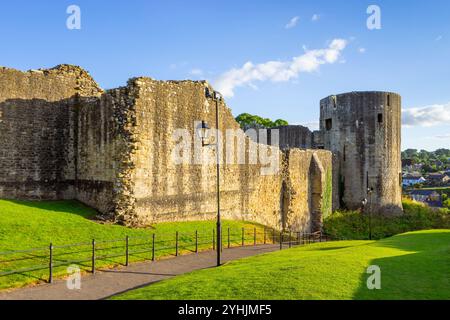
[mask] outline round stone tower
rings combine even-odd
[[[365,211],[394,215],[402,213],[401,164],[401,96],[395,93],[385,92],[352,92],[324,98],[320,104],[320,127],[324,148],[332,151],[336,156],[337,160],[334,177],[339,179],[335,183],[335,191],[339,196],[335,198],[339,205],[334,205],[353,210],[363,208],[363,200],[366,199]]]

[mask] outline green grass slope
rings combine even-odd
[[[86,260],[77,264],[84,270],[89,271],[90,267],[91,248],[90,243],[94,238],[98,241],[118,239],[123,239],[118,242],[99,243],[97,247],[99,256],[112,255],[118,256],[97,261],[97,267],[112,266],[125,263],[125,237],[130,236],[130,251],[137,254],[130,254],[130,262],[151,258],[151,245],[152,233],[156,234],[156,242],[165,241],[157,244],[156,258],[174,255],[175,237],[175,232],[179,231],[180,253],[188,253],[195,249],[195,230],[199,231],[199,250],[212,248],[212,234],[216,221],[165,223],[156,224],[154,228],[140,229],[133,229],[121,226],[109,224],[101,224],[92,220],[97,212],[75,201],[30,202],[24,201],[12,201],[0,200],[0,253],[16,250],[26,250],[34,248],[43,248],[42,251],[9,255],[0,254],[0,289],[15,287],[48,279],[48,247],[51,241],[56,246],[81,243],[80,247],[64,248],[55,248],[54,253],[54,261],[55,265],[73,261]],[[232,241],[236,245],[241,242],[241,229],[245,226],[247,242],[253,241],[253,230],[256,226],[259,233],[257,241],[261,241],[262,226],[250,223],[237,221],[224,221],[223,226],[225,232],[230,226],[232,235]],[[42,270],[13,275],[1,276],[2,273],[17,269],[23,269],[42,264]],[[55,275],[65,275],[66,265],[55,269]],[[142,254],[137,252],[148,250]]]
[[[229,263],[219,268],[197,271],[186,275],[180,276],[117,296],[113,299],[301,299],[450,299],[450,230],[434,230],[408,233],[377,241],[347,241],[323,243],[252,257]],[[381,290],[369,290],[366,284],[369,276],[366,272],[369,265],[378,265],[381,269]]]

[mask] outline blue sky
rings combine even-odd
[[[315,124],[319,117],[319,100],[331,94],[357,90],[387,90],[402,94],[406,125],[403,130],[403,149],[410,147],[432,149],[450,146],[450,0],[413,1],[399,0],[271,1],[267,0],[227,1],[152,1],[148,0],[110,1],[52,1],[54,0],[2,2],[0,6],[0,32],[1,38],[0,65],[24,70],[49,67],[64,63],[80,65],[91,73],[103,88],[109,88],[124,85],[129,77],[148,76],[158,79],[206,79],[221,87],[232,88],[233,96],[226,99],[234,114],[248,112],[275,119],[282,118],[294,124]],[[293,60],[315,52],[319,55],[332,47],[336,39],[346,44],[332,52],[333,59],[318,57],[323,61],[310,70],[298,69],[292,76],[280,77],[286,69],[291,70]],[[381,9],[381,30],[369,30],[366,25],[367,7],[376,3]],[[67,7],[73,4],[81,8],[81,30],[66,29]],[[249,62],[253,63],[247,68],[242,67]],[[270,67],[275,66],[275,75]]]

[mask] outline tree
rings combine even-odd
[[[250,114],[248,113],[242,113],[236,117],[236,120],[240,125],[242,129],[246,130],[250,128],[261,129],[267,129],[279,126],[284,126],[288,125],[288,122],[282,119],[278,119],[274,121],[268,118],[263,118],[259,116]]]
[[[446,208],[450,209],[450,199],[447,199],[447,200],[443,202],[443,206]]]

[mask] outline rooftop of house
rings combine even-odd
[[[431,173],[426,177],[430,179],[435,179],[439,180],[443,179],[446,175],[445,173],[439,172],[434,172],[436,173]]]
[[[423,178],[422,174],[421,173],[413,172],[414,173],[410,173],[403,176],[403,179],[409,179],[413,180]]]
[[[410,192],[410,195],[414,195],[429,196],[440,196],[439,193],[434,190],[414,190]]]

